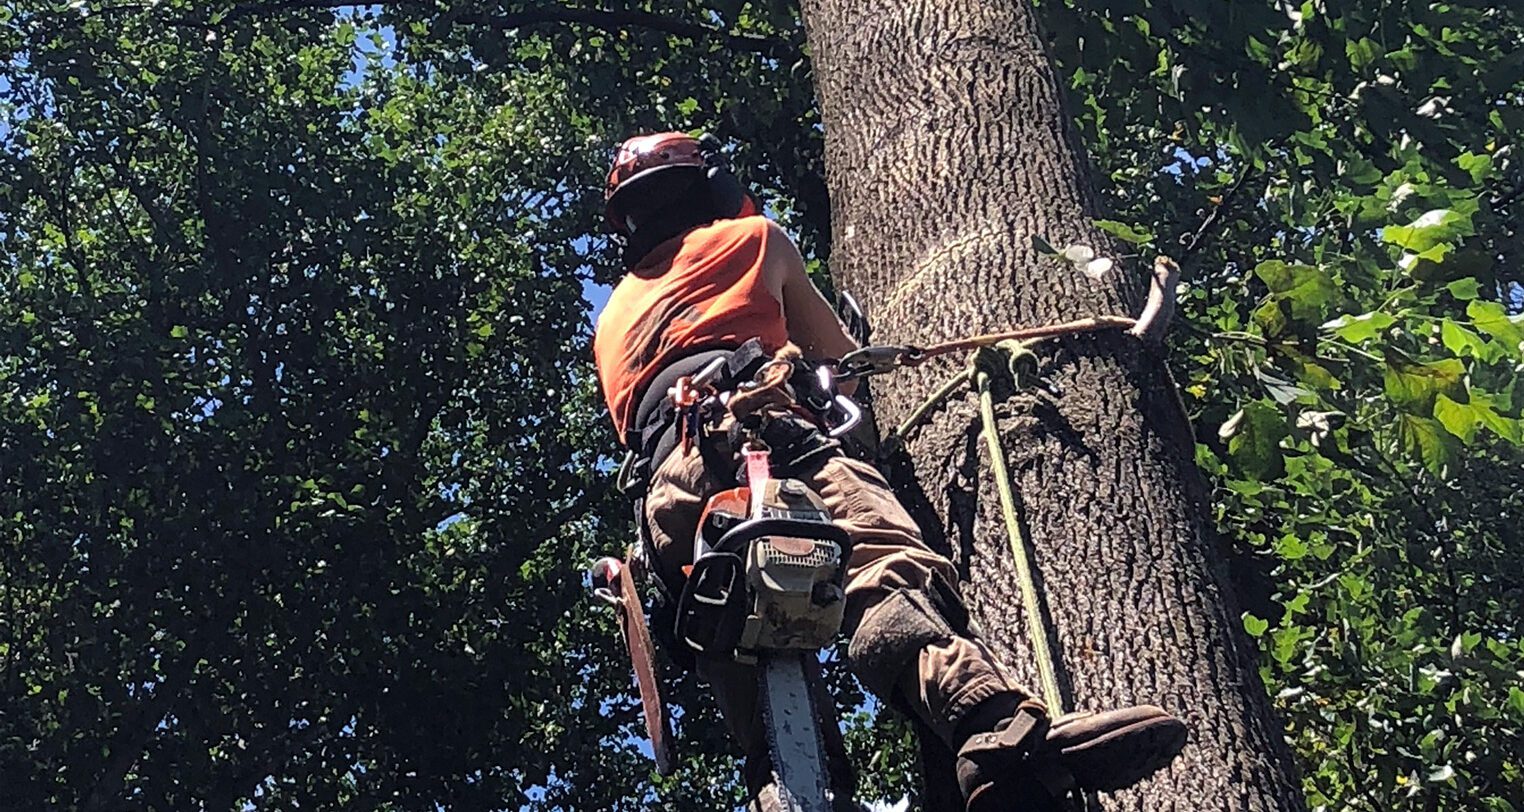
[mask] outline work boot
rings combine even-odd
[[[984,731],[969,735],[958,751],[957,774],[968,812],[1005,812],[1012,809],[1053,809],[1070,789],[1113,791],[1133,785],[1168,765],[1183,748],[1187,733],[1184,723],[1156,706],[1145,705],[1095,713],[1072,713],[1050,721],[1042,704],[1030,699],[1018,702],[1014,710],[993,724],[978,724],[1014,701],[1014,697],[996,697],[969,720]]]

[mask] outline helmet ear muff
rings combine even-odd
[[[720,142],[713,134],[704,133],[699,138],[699,145],[704,158],[706,180],[714,213],[718,219],[728,219],[762,213],[756,200],[745,188],[733,173],[722,151]]]

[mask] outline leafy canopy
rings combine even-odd
[[[383,4],[0,1],[0,403],[0,682],[0,783],[22,808],[254,808],[719,809],[740,797],[735,763],[701,689],[681,681],[683,772],[658,781],[643,754],[631,683],[608,616],[585,598],[581,566],[630,538],[622,501],[608,493],[611,442],[588,369],[589,301],[617,272],[596,221],[607,145],[634,130],[708,128],[736,144],[734,159],[822,269],[831,235],[819,127],[797,13],[782,4],[641,2],[611,10],[572,4],[391,2]],[[1329,809],[1523,809],[1519,528],[1524,355],[1519,230],[1524,24],[1517,10],[1483,4],[1322,4],[1045,0],[1037,4],[1109,210],[1101,226],[1125,247],[1075,263],[1077,272],[1128,273],[1156,249],[1184,261],[1187,280],[1171,360],[1196,423],[1216,521],[1235,553],[1235,579],[1316,806]],[[848,719],[867,797],[901,797],[909,786],[908,734],[871,705]],[[837,673],[847,707],[861,698]]]

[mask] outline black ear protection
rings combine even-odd
[[[712,134],[704,133],[698,139],[705,166],[705,176],[714,212],[720,218],[735,217],[741,210],[745,196],[745,191],[731,170],[729,163],[722,151],[721,141]]]
[[[722,145],[719,139],[710,133],[702,133],[698,139],[705,166],[705,177],[714,213],[718,220],[752,215],[761,213],[761,206],[755,197],[750,193],[733,173],[728,161],[722,151]]]

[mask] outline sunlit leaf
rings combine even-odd
[[[1345,340],[1357,343],[1375,338],[1397,321],[1394,317],[1382,312],[1373,312],[1357,315],[1346,315],[1324,324],[1323,329],[1330,330],[1336,335]]]
[[[1445,243],[1454,243],[1474,233],[1470,215],[1454,209],[1436,209],[1425,213],[1406,226],[1390,226],[1383,230],[1383,240],[1415,253],[1422,253]]]

